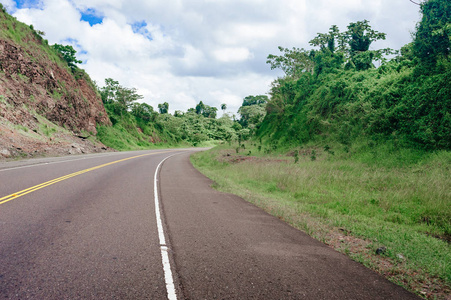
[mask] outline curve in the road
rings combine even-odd
[[[167,151],[163,152],[156,152],[145,154],[135,156],[111,162],[90,168],[69,174],[37,185],[31,187],[11,194],[0,198],[0,205],[18,198],[33,192],[51,185],[73,177],[92,171],[111,165],[125,161],[138,158],[140,157],[152,155],[159,154],[167,152]]]

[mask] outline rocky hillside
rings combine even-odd
[[[68,65],[48,43],[43,37],[44,33],[35,31],[32,26],[26,26],[0,8],[0,158],[20,156],[24,157],[47,154],[70,154],[95,152],[107,150],[105,146],[96,141],[95,137],[97,124],[111,124],[97,90],[89,77],[83,70],[76,68],[71,69]]]

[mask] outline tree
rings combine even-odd
[[[116,91],[116,100],[122,108],[123,111],[127,111],[130,109],[134,102],[140,100],[144,98],[143,96],[138,94],[136,88],[128,88],[120,86],[119,86]]]
[[[257,96],[248,96],[243,99],[242,105],[239,109],[238,112],[241,116],[239,121],[240,125],[244,128],[249,128],[252,132],[258,124],[262,122],[266,114],[266,105],[269,100],[268,96],[264,95],[259,95]]]
[[[440,57],[449,58],[451,49],[451,2],[448,0],[430,0],[421,4],[421,9],[423,16],[421,21],[417,26],[417,30],[414,41],[414,52],[422,64],[430,67],[434,66]]]
[[[158,104],[158,106],[160,114],[167,114],[169,110],[169,104],[166,102],[162,103],[164,104]]]
[[[131,109],[135,101],[143,99],[143,96],[138,94],[136,88],[127,88],[120,85],[119,82],[114,80],[108,77],[105,81],[105,86],[102,88],[100,90],[101,97],[104,104],[117,115],[123,115],[127,111]]]
[[[373,67],[372,60],[380,56],[377,51],[369,51],[369,48],[372,42],[379,40],[385,40],[386,36],[386,33],[381,33],[372,29],[367,20],[363,20],[355,23],[350,23],[347,28],[349,29],[344,33],[344,37],[347,42],[349,46],[349,53],[350,59],[348,66],[354,65],[357,70],[365,70]],[[383,49],[382,52],[387,53],[392,49]]]
[[[215,107],[212,107],[207,105],[206,104],[203,112],[202,115],[207,118],[215,119],[217,114],[217,110],[219,110]]]
[[[262,122],[266,114],[266,110],[265,105],[254,105],[250,106],[243,106],[239,108],[238,112],[241,116],[239,123],[244,127],[248,127],[252,129],[254,129],[258,124]]]
[[[196,105],[195,110],[198,115],[203,113],[203,112],[205,108],[205,106],[201,100],[199,103],[199,104]]]
[[[119,86],[119,82],[114,80],[111,78],[106,78],[105,81],[105,86],[102,88],[100,90],[101,97],[104,104],[115,102],[116,92]]]
[[[343,33],[340,33],[338,26],[334,25],[330,27],[330,28],[328,33],[319,33],[315,38],[310,41],[310,45],[315,46],[320,48],[318,51],[312,50],[310,56],[314,63],[314,72],[317,76],[322,73],[328,73],[335,69],[338,69],[342,67],[345,58],[347,47],[345,36]]]
[[[345,52],[347,47],[346,42],[345,36],[342,32],[341,34],[337,25],[332,25],[329,30],[327,34],[320,33],[313,39],[309,42],[311,46],[316,46],[320,48],[320,50],[324,50],[328,49],[331,53],[335,53],[337,49],[340,52]]]
[[[225,112],[227,108],[227,104],[223,103],[222,105],[221,103],[221,109],[225,114]]]
[[[242,106],[249,106],[254,105],[265,104],[267,103],[269,99],[268,96],[264,95],[253,96],[251,95],[249,96],[248,96],[243,99]]]
[[[75,55],[76,54],[76,50],[71,46],[69,45],[65,45],[55,44],[51,47],[68,63],[68,65],[71,69],[73,71],[77,68],[76,64],[79,64],[83,62],[79,60],[78,61]]]
[[[218,109],[216,107],[212,107],[208,105],[205,105],[201,100],[198,105],[197,103],[195,110],[196,114],[201,115],[202,115],[207,118],[216,118],[217,112]]]
[[[154,114],[155,114],[154,110],[152,106],[146,103],[133,103],[133,104],[131,108],[131,113],[136,117],[134,118],[140,119],[147,123],[153,120]]]
[[[306,50],[302,48],[294,48],[290,49],[281,47],[278,48],[283,54],[279,56],[270,54],[267,59],[267,63],[271,65],[271,69],[280,69],[284,71],[286,75],[298,80],[304,73],[309,73],[318,75],[322,73],[328,73],[336,69],[342,68],[345,61],[347,61],[346,68],[354,68],[358,70],[365,70],[373,67],[373,60],[383,60],[383,54],[392,54],[392,49],[369,50],[371,43],[377,40],[385,39],[385,33],[381,33],[372,29],[367,20],[348,24],[348,30],[342,33],[336,25],[331,26],[328,33],[319,33],[315,38],[310,41],[310,45],[320,48],[317,50]]]
[[[298,77],[302,72],[309,72],[313,73],[314,64],[310,56],[310,52],[302,48],[294,48],[290,49],[281,47],[279,46],[279,51],[284,54],[279,56],[270,54],[268,55],[266,63],[271,65],[271,70],[278,68],[285,72],[285,75],[288,76]]]

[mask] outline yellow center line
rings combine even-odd
[[[137,158],[141,157],[169,152],[172,151],[164,151],[160,152],[157,152],[140,155],[127,158],[107,163],[97,166],[83,170],[73,173],[51,180],[29,188],[23,190],[9,195],[4,197],[0,198],[0,205],[33,192],[46,187],[65,180],[82,174],[102,168],[108,166],[118,163]]]

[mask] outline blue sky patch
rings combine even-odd
[[[153,39],[150,32],[146,28],[148,24],[147,23],[146,21],[139,21],[141,22],[137,22],[131,25],[134,33],[140,34],[146,37],[147,39],[152,40],[154,40]]]
[[[134,33],[141,33],[143,29],[144,31],[147,24],[145,21],[139,21],[141,22],[137,22],[133,24],[132,23],[132,28]]]
[[[103,16],[99,16],[99,12],[98,14],[94,9],[89,9],[81,13],[81,21],[83,21],[87,22],[92,26],[97,24],[101,24],[103,21]]]
[[[18,9],[29,8],[37,8],[41,9],[42,7],[42,1],[40,0],[14,0]]]

